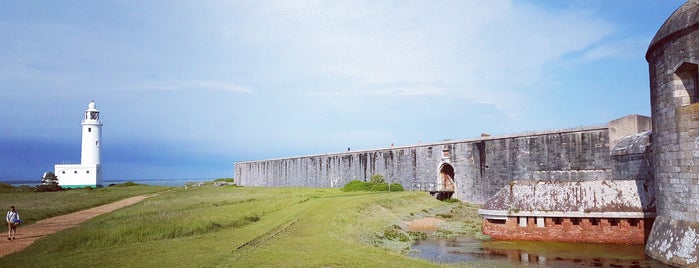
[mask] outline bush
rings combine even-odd
[[[12,185],[5,183],[0,183],[0,193],[5,193],[14,192],[15,189],[14,188]]]
[[[346,184],[341,190],[345,192],[364,191],[369,191],[370,186],[369,183],[357,180],[353,180]]]
[[[345,192],[362,191],[370,191],[374,192],[381,191],[404,191],[404,188],[398,183],[391,183],[389,189],[389,184],[384,182],[383,175],[376,174],[371,176],[371,182],[365,182],[357,180],[351,181],[344,186],[341,190]]]
[[[390,186],[390,191],[404,191],[404,189],[402,185],[398,183],[391,183]]]
[[[48,185],[38,185],[35,190],[37,192],[52,192],[65,190],[59,185],[57,184],[50,184]]]
[[[373,192],[380,191],[389,191],[388,184],[384,183],[376,184],[371,184],[370,182],[370,187],[369,191],[375,191]]]
[[[381,184],[385,183],[383,175],[379,174],[375,174],[370,177],[370,183],[375,184]]]
[[[225,182],[234,183],[234,178],[218,178],[220,179],[216,179],[212,182]]]
[[[411,240],[409,236],[404,232],[400,226],[394,224],[394,225],[391,226],[385,229],[382,238],[386,239],[399,241],[403,242],[407,242]]]

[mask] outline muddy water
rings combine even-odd
[[[547,267],[670,267],[646,257],[642,245],[593,244],[542,242],[518,241],[481,241],[471,237],[440,238],[430,237],[425,240],[418,241],[412,246],[413,252],[408,255],[429,260],[438,263],[463,263],[469,265],[495,267],[525,266],[530,267],[534,266]]]

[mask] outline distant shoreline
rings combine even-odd
[[[111,184],[118,184],[130,181],[136,183],[149,185],[154,186],[182,186],[187,183],[194,182],[200,182],[213,181],[215,178],[203,178],[199,179],[143,179],[121,180],[103,180],[104,186],[107,186]],[[41,184],[41,180],[9,180],[5,181],[0,181],[0,183],[4,183],[9,184],[16,187],[19,186],[35,186]]]

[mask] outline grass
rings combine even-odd
[[[437,267],[438,265],[405,256],[398,251],[393,251],[374,246],[378,238],[384,235],[387,228],[402,222],[407,216],[447,205],[419,192],[374,193],[370,192],[342,192],[334,189],[229,187],[194,187],[189,189],[177,188],[115,212],[93,218],[76,228],[66,230],[39,240],[23,251],[4,257],[2,262],[25,267],[325,267]]]
[[[93,189],[75,189],[53,192],[9,192],[0,194],[0,204],[4,204],[9,211],[9,206],[14,205],[19,212],[24,225],[30,224],[39,220],[51,217],[65,214],[109,203],[134,196],[164,191],[170,187],[140,186],[133,186],[129,187],[118,187],[120,188],[109,187]],[[8,226],[0,224],[0,231],[6,231]]]

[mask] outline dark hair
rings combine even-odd
[[[15,209],[15,206],[12,206],[9,208],[14,209]]]

